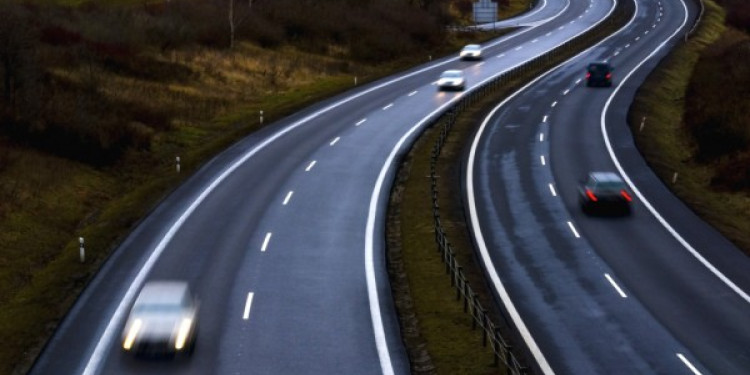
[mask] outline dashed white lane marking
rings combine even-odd
[[[249,319],[250,311],[254,295],[254,293],[253,292],[249,292],[247,296],[243,314],[243,320],[247,320]]]
[[[556,197],[557,195],[556,191],[553,184],[551,183],[549,183],[549,188],[551,193],[553,197]]]
[[[552,32],[549,32],[544,35],[548,37],[549,36],[551,36]]]
[[[702,375],[702,374],[685,356],[681,353],[676,353],[677,357],[696,375]]]
[[[559,30],[563,30],[564,28],[564,26],[562,26],[558,27]]]
[[[576,85],[580,84],[582,81],[582,79],[580,78],[576,81]]]
[[[540,157],[540,161],[542,165],[546,165],[546,161],[544,155],[541,155]]]
[[[272,233],[270,232],[269,231],[266,235],[261,248],[261,252],[265,252],[267,250],[268,246],[269,243],[272,236]]]
[[[577,21],[573,20],[569,22],[569,24],[573,24]]]
[[[635,38],[635,41],[639,41],[641,37],[639,36]]]
[[[608,273],[603,274],[606,278],[615,289],[622,298],[627,298],[627,296],[615,281]]]
[[[625,48],[629,48],[631,45],[632,44],[627,44],[626,43]]]
[[[538,39],[534,39],[534,41],[533,39],[531,43],[537,43],[538,41]]]
[[[505,56],[505,55],[506,54],[502,53],[498,55],[497,54],[497,58],[501,58]]]
[[[654,24],[653,23],[652,28],[656,28],[656,26],[658,25]]]
[[[393,107],[393,105],[395,104],[391,103],[382,108],[384,110],[386,110],[392,107]]]
[[[573,233],[576,238],[580,238],[580,236],[578,232],[571,221],[567,221],[567,223],[569,227]]]
[[[362,119],[355,124],[355,126],[359,126],[367,121],[367,119],[365,118],[363,119]]]
[[[563,93],[564,96],[568,94],[570,91],[570,89],[566,89]]]
[[[418,91],[415,90],[408,94],[409,97],[414,96],[416,94],[417,94]]]
[[[340,137],[336,137],[335,139],[331,141],[329,145],[332,146],[334,146],[340,139]]]
[[[485,64],[484,60],[483,62],[481,62],[475,65],[477,67],[479,67]]]
[[[617,56],[620,54],[620,51],[615,51],[617,52],[613,52],[615,53],[612,55]]]
[[[540,133],[539,137],[539,141],[542,142],[544,142],[544,133]]]
[[[523,46],[519,46],[515,48],[516,51],[520,50],[524,47]]]
[[[578,18],[579,19],[583,18],[583,15],[579,15]]]
[[[542,122],[545,123],[546,123],[548,119],[548,115],[545,115],[543,118]]]
[[[293,194],[293,191],[289,191],[285,198],[283,202],[283,205],[286,206],[289,202]]]
[[[318,162],[314,161],[311,161],[310,163],[305,170],[305,172],[309,172],[315,165]]]
[[[551,104],[551,108],[552,106],[554,108],[557,104],[559,102],[555,101]]]
[[[649,33],[651,31],[647,30],[644,32],[644,35]]]

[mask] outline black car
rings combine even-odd
[[[628,215],[631,211],[631,207],[632,197],[625,183],[618,174],[611,172],[591,172],[587,179],[579,189],[580,195],[580,202],[583,212],[589,214],[597,213],[610,214],[621,214]]]
[[[586,83],[588,87],[600,86],[601,87],[612,87],[612,75],[613,67],[609,63],[605,62],[595,62],[588,64],[587,68],[586,79]]]

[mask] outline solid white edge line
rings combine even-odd
[[[249,292],[247,296],[247,297],[243,313],[243,320],[248,320],[249,318],[250,311],[254,295],[254,293],[253,292]]]
[[[553,197],[556,197],[557,195],[556,191],[553,184],[551,183],[548,184],[551,193]]]
[[[308,172],[316,165],[317,161],[313,160],[314,161],[311,161],[307,168],[306,167],[305,171]]]
[[[586,53],[607,41],[634,22],[638,10],[636,1],[636,10],[630,21],[618,31],[591,47],[583,51],[537,77],[512,94],[495,107],[485,118],[476,133],[467,158],[466,179],[467,188],[466,190],[470,220],[476,243],[483,263],[495,290],[519,333],[528,347],[530,352],[543,374],[552,375],[554,372],[524,322],[509,295],[496,270],[492,265],[492,261],[479,223],[473,184],[474,173],[473,168],[479,141],[491,118],[507,103],[529,87],[560,67]],[[606,19],[614,10],[618,1],[615,0],[611,9],[602,19]],[[582,34],[602,22],[600,20],[581,32]]]
[[[627,296],[624,292],[610,275],[611,274],[605,273],[604,276],[615,289],[622,298],[627,298]]]
[[[293,194],[293,191],[289,191],[286,196],[282,204],[286,206],[289,202]]]
[[[265,252],[267,249],[269,243],[272,236],[272,233],[270,232],[269,231],[266,235],[261,248],[261,252]]]
[[[686,366],[696,375],[702,375],[702,374],[682,353],[676,353],[676,355],[683,363]]]
[[[581,238],[580,234],[579,234],[574,225],[571,221],[567,221],[567,223],[570,229],[576,238]]]
[[[666,46],[680,31],[686,25],[688,18],[688,10],[684,1],[681,2],[684,8],[684,12],[685,16],[681,25],[677,30],[655,49],[622,79],[621,84],[615,88],[605,104],[600,117],[600,125],[605,144],[611,159],[622,177],[630,187],[634,194],[641,200],[644,205],[651,213],[674,238],[690,253],[712,273],[716,276],[738,295],[747,302],[750,303],[750,296],[739,287],[709,262],[682,237],[656,210],[634,184],[623,168],[618,159],[610,142],[606,124],[606,115],[613,100],[619,91],[637,70]]]
[[[138,290],[168,244],[187,219],[216,187],[221,183],[233,172],[249,159],[275,141],[290,132],[323,114],[366,95],[393,84],[460,59],[456,57],[423,68],[387,81],[352,95],[312,113],[282,129],[265,139],[237,160],[226,169],[204,189],[172,225],[162,239],[147,258],[136,275],[120,301],[107,325],[104,329],[83,370],[81,375],[94,375],[98,373],[101,361],[115,335],[115,330],[121,323]],[[508,36],[499,38],[492,46],[505,42],[524,34],[552,20],[569,8],[570,0],[565,7],[559,12],[538,25]],[[382,361],[380,367],[384,367]],[[390,373],[394,372],[391,367]]]

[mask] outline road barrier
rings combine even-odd
[[[506,339],[501,336],[499,326],[493,322],[490,316],[467,281],[462,268],[457,262],[454,249],[447,237],[441,221],[438,199],[437,166],[441,151],[449,134],[459,115],[470,106],[500,91],[509,89],[520,80],[530,78],[537,74],[572,56],[625,25],[634,14],[635,4],[633,0],[621,0],[607,19],[588,31],[549,51],[488,81],[480,87],[470,91],[453,106],[432,122],[431,126],[441,126],[440,133],[433,147],[430,163],[430,174],[435,240],[439,252],[445,265],[446,274],[449,275],[451,284],[456,290],[456,301],[462,301],[465,312],[471,316],[473,329],[481,328],[483,334],[482,342],[483,346],[490,345],[493,350],[495,364],[503,363],[509,374],[517,375],[529,373],[529,368],[522,365],[515,354],[513,348]]]

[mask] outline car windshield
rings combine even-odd
[[[460,78],[462,77],[462,73],[457,71],[445,71],[441,76],[441,78]]]
[[[133,311],[139,313],[175,313],[181,311],[183,308],[183,306],[174,304],[142,304],[134,306]]]
[[[590,64],[588,67],[588,71],[594,73],[606,73],[610,71],[610,68],[608,64]]]
[[[600,191],[619,191],[625,188],[625,184],[621,181],[600,181],[595,184],[595,188]]]
[[[466,51],[475,51],[480,49],[480,46],[478,45],[468,45],[464,47],[465,52]]]

